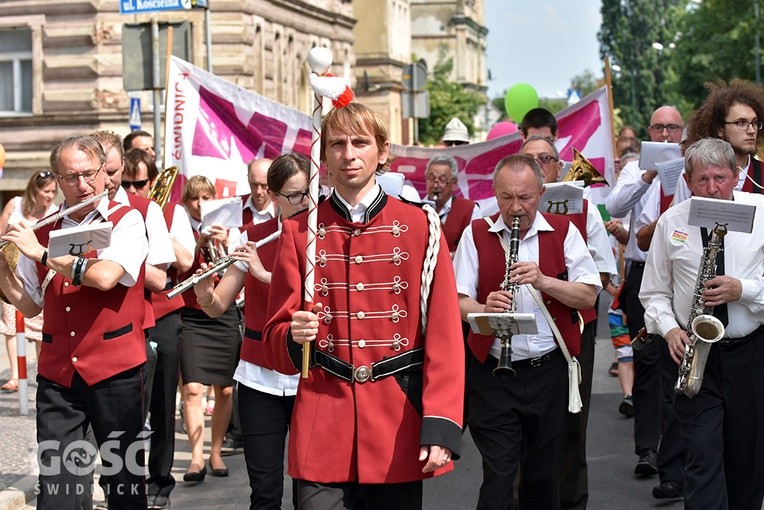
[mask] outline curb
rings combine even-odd
[[[37,480],[37,476],[33,475],[29,475],[22,478],[6,489],[0,491],[0,510],[15,510],[21,508],[26,505],[27,500],[32,500],[35,496],[35,487]]]

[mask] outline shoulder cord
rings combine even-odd
[[[424,260],[421,279],[420,296],[420,308],[422,329],[422,333],[426,334],[428,303],[431,284],[437,262],[440,247],[441,225],[439,216],[435,210],[429,205],[425,205],[421,208],[427,213],[429,228],[428,244]]]

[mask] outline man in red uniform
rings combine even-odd
[[[353,499],[360,491],[369,509],[420,509],[422,502],[422,480],[450,468],[450,461],[458,457],[461,432],[463,385],[463,349],[451,259],[434,210],[424,211],[385,195],[375,180],[375,172],[384,170],[390,155],[386,128],[378,114],[355,103],[327,114],[321,138],[322,159],[336,187],[330,197],[319,205],[315,274],[316,302],[311,311],[303,311],[307,216],[304,212],[284,221],[272,277],[268,316],[263,339],[270,348],[277,371],[295,374],[301,367],[301,344],[311,341],[315,349],[308,379],[301,379],[296,397],[289,446],[289,474],[296,479],[301,509],[353,508]]]
[[[435,156],[428,161],[426,173],[426,184],[427,198],[435,203],[435,207],[441,220],[443,232],[448,244],[449,251],[453,254],[464,229],[469,225],[471,221],[479,216],[477,203],[468,199],[454,196],[454,188],[457,182],[458,172],[458,166],[456,160],[450,156]]]
[[[85,430],[91,425],[98,445],[103,447],[104,472],[109,509],[139,509],[147,506],[143,473],[141,372],[146,356],[144,331],[143,264],[149,249],[140,211],[104,199],[69,214],[56,222],[34,231],[22,223],[14,225],[3,238],[16,243],[21,253],[15,275],[9,268],[4,257],[0,257],[0,287],[11,302],[26,316],[33,316],[44,310],[43,342],[38,365],[37,424],[40,470],[37,507],[42,509],[83,508],[91,497],[93,447],[84,440]],[[105,184],[104,167],[107,158],[100,144],[91,137],[71,137],[56,145],[51,152],[51,168],[58,180],[67,206],[75,205],[103,192]],[[76,256],[68,255],[48,258],[48,238],[52,230],[103,222],[114,223],[109,248]]]

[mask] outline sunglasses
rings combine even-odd
[[[140,190],[144,189],[150,180],[145,178],[144,180],[132,181],[122,180],[121,185],[124,189],[128,190],[132,185],[136,190]]]

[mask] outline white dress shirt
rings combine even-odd
[[[149,252],[145,262],[165,271],[176,259],[171,239],[163,214],[161,207],[153,201],[150,201],[147,211],[145,222],[149,245]],[[128,194],[125,189],[120,186],[115,194],[114,201],[127,206],[132,207],[129,201]]]
[[[685,329],[694,297],[703,250],[700,228],[687,225],[690,204],[689,200],[670,208],[657,222],[646,264],[639,296],[645,310],[645,322],[648,332],[664,336],[676,326]],[[740,279],[742,286],[742,294],[739,300],[727,304],[729,321],[724,336],[728,338],[739,338],[748,334],[764,323],[764,200],[761,196],[742,192],[734,192],[734,201],[757,205],[752,234],[729,231],[724,238],[724,256],[725,274]]]
[[[340,202],[346,207],[350,214],[352,221],[356,223],[363,223],[366,212],[374,203],[382,192],[382,187],[378,184],[374,184],[376,185],[363,196],[357,205],[351,206],[335,189],[333,192]]]
[[[647,191],[652,186],[661,186],[657,176],[650,185],[641,178],[645,171],[639,168],[638,161],[631,161],[625,165],[620,174],[617,183],[606,198],[605,205],[610,215],[614,217],[625,217],[630,211],[629,237],[624,254],[624,258],[629,261],[643,262],[646,258],[646,253],[637,248],[635,222],[642,212],[647,198]]]
[[[174,207],[175,209],[173,214],[172,223],[169,229],[170,238],[178,243],[193,255],[196,243],[190,221],[185,209],[180,204],[168,203],[166,207]]]
[[[109,260],[118,264],[123,268],[125,272],[118,283],[127,287],[135,285],[148,253],[148,242],[145,232],[145,224],[139,211],[131,208],[113,228],[109,247],[101,250],[97,250],[97,258],[101,260]],[[36,263],[23,255],[20,255],[15,273],[21,280],[28,295],[38,306],[43,307],[44,301],[38,276]],[[93,223],[97,223],[109,220],[109,198],[103,198],[94,209],[79,223],[66,216],[62,220],[62,229]],[[65,203],[61,205],[61,211],[69,206]]]
[[[608,274],[612,277],[617,277],[618,273],[618,269],[607,231],[604,224],[600,211],[596,205],[590,202],[587,208],[586,229],[587,238],[586,243],[589,251],[599,272]]]
[[[262,223],[271,219],[276,216],[275,205],[273,201],[269,201],[268,205],[261,211],[257,210],[254,205],[252,199],[251,194],[243,206],[244,209],[249,209],[252,211],[253,223],[256,224]]]
[[[512,360],[518,360],[537,357],[552,351],[557,348],[552,332],[542,312],[525,285],[521,285],[519,294],[516,298],[516,312],[533,313],[536,318],[538,333],[534,335],[521,334],[512,336]],[[565,238],[563,249],[568,275],[568,281],[589,284],[601,291],[601,282],[598,270],[579,231],[571,224]],[[456,251],[453,262],[455,270],[457,293],[477,300],[478,282],[478,255],[473,236],[472,224],[465,229]],[[519,245],[518,261],[539,261],[538,232],[555,230],[541,214],[537,214],[532,225]],[[509,243],[511,231],[500,215],[493,226],[489,227],[489,232],[501,232],[505,241]],[[500,353],[500,341],[495,337],[489,353],[498,358]]]

